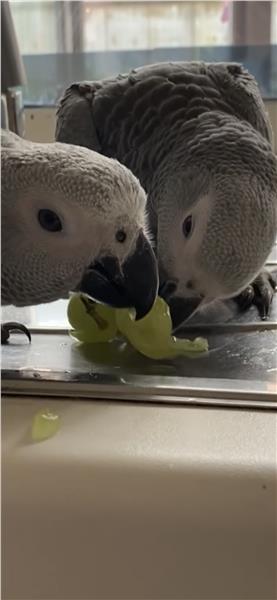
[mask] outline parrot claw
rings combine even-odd
[[[235,299],[236,303],[237,302],[238,306],[241,311],[245,311],[248,310],[253,303],[254,297],[254,289],[252,285],[250,285],[240,294]]]
[[[10,333],[14,331],[17,331],[25,334],[30,342],[31,342],[31,335],[28,329],[23,325],[19,323],[15,322],[6,322],[8,323],[1,324],[1,345],[9,343],[8,342],[10,337]]]
[[[260,316],[262,320],[266,320],[268,318],[274,294],[277,290],[277,273],[273,272],[269,272],[265,270],[261,272],[251,284],[238,296],[235,299],[241,311],[249,309],[251,305],[255,305],[257,308]]]

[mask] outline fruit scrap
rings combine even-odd
[[[33,442],[40,442],[45,440],[53,436],[57,433],[60,428],[60,418],[58,414],[52,412],[47,409],[43,409],[38,411],[33,418],[32,425],[31,436]]]
[[[180,355],[191,356],[208,351],[208,341],[203,338],[197,338],[193,341],[185,339],[178,339],[172,335],[172,324],[169,307],[162,298],[157,297],[151,311],[142,319],[136,321],[134,311],[130,309],[116,309],[96,303],[78,294],[74,294],[69,301],[68,310],[68,319],[74,330],[70,332],[74,338],[84,343],[94,343],[111,341],[119,334],[123,335],[134,348],[142,354],[152,359],[174,358]]]

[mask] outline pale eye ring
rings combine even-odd
[[[183,230],[183,234],[185,238],[189,238],[192,232],[193,226],[193,222],[192,215],[190,215],[186,217],[183,223],[182,230]]]

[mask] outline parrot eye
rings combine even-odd
[[[116,233],[116,240],[121,243],[125,243],[123,242],[125,241],[127,236],[124,230],[118,230]]]
[[[188,238],[190,235],[192,231],[192,227],[193,223],[192,216],[190,215],[184,220],[183,225],[183,233],[186,238]]]
[[[51,210],[47,209],[41,209],[38,213],[38,220],[42,228],[50,232],[57,232],[62,230],[62,224],[60,219],[56,213]]]

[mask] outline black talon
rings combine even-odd
[[[26,335],[30,343],[31,341],[31,335],[28,329],[23,325],[19,323],[15,322],[8,322],[1,325],[1,345],[8,343],[8,341],[10,337],[10,333],[13,332],[17,331]]]
[[[269,271],[268,276],[268,280],[274,292],[276,292],[277,290],[277,286],[276,273],[270,273]],[[275,274],[275,279],[274,277]]]
[[[255,295],[254,296],[253,303],[257,308],[260,316],[262,320],[266,320],[268,318],[271,304],[273,299],[273,292],[271,292],[267,289],[264,286],[263,288],[255,290]],[[255,285],[254,288],[255,289]]]
[[[235,299],[241,311],[244,311],[248,310],[253,302],[254,298],[254,290],[252,285],[250,285]]]
[[[235,298],[240,310],[247,310],[252,305],[256,306],[262,320],[266,320],[268,318],[274,294],[276,291],[276,273],[274,272],[262,271],[257,277],[239,296]]]

